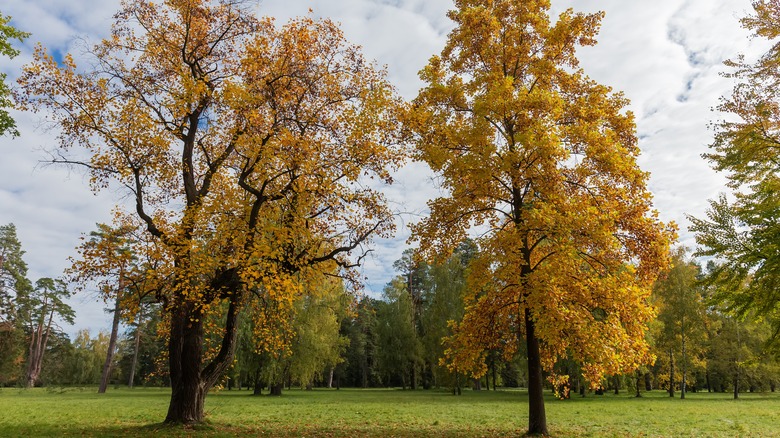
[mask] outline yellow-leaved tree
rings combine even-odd
[[[347,43],[338,27],[330,21],[299,18],[277,28],[271,19],[256,17],[251,9],[256,3],[232,0],[167,0],[160,2],[125,0],[115,19],[111,36],[93,47],[87,69],[79,69],[69,54],[59,63],[40,46],[20,79],[19,100],[29,109],[44,110],[60,129],[55,162],[86,166],[95,191],[110,186],[124,191],[134,202],[134,211],[126,212],[145,228],[152,241],[154,267],[145,273],[157,279],[155,291],[169,325],[169,368],[172,392],[166,423],[200,423],[206,394],[233,361],[238,316],[256,299],[275,305],[282,317],[304,293],[301,285],[328,274],[349,277],[374,235],[386,235],[393,230],[392,214],[376,185],[391,182],[390,172],[403,161],[403,149],[396,143],[398,98],[385,77],[385,72],[363,58],[358,48]],[[216,347],[204,346],[204,332],[220,335]]]
[[[554,23],[549,19],[549,0],[457,0],[449,16],[456,24],[440,56],[434,56],[420,74],[426,85],[411,106],[407,125],[415,140],[418,159],[426,161],[437,174],[447,195],[429,202],[430,216],[415,226],[414,237],[428,256],[449,254],[472,230],[479,230],[479,250],[469,268],[466,315],[450,339],[446,353],[453,368],[483,375],[487,350],[500,350],[510,357],[524,338],[528,356],[529,434],[548,434],[543,399],[542,371],[547,369],[556,388],[568,378],[554,375],[553,366],[558,358],[570,357],[578,361],[592,385],[598,385],[603,375],[631,371],[652,360],[643,334],[653,314],[648,298],[657,273],[668,265],[668,249],[675,230],[659,221],[646,186],[648,175],[637,167],[638,148],[633,115],[625,110],[627,99],[588,78],[578,66],[575,47],[594,45],[603,13],[583,14],[567,10]]]

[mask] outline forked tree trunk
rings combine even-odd
[[[528,370],[529,415],[529,422],[528,435],[549,435],[546,422],[546,417],[543,394],[543,382],[540,350],[539,341],[535,334],[535,324],[531,317],[530,310],[526,308],[525,313],[526,341],[527,348]]]
[[[203,421],[205,397],[209,390],[217,381],[231,364],[235,348],[237,320],[237,303],[239,299],[235,293],[228,309],[222,343],[219,353],[208,365],[203,366],[203,343],[204,337],[202,312],[191,303],[180,303],[171,315],[169,351],[170,376],[172,392],[168,412],[164,422],[178,424],[195,424]]]
[[[121,301],[119,296],[117,296],[112,323],[112,330],[110,336],[106,359],[102,370],[101,381],[99,388],[98,393],[105,393],[109,383],[113,362],[114,354],[116,347],[116,343],[120,318],[120,307]]]

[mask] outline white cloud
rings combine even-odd
[[[718,117],[710,110],[732,85],[720,75],[723,60],[743,51],[753,58],[764,48],[759,40],[751,42],[737,20],[751,9],[750,0],[660,0],[650,1],[600,0],[553,0],[553,9],[556,13],[570,6],[579,11],[606,10],[598,46],[580,49],[581,66],[591,78],[625,93],[635,114],[642,151],[640,166],[651,172],[650,187],[655,195],[655,204],[664,219],[680,223],[682,242],[692,246],[685,213],[702,216],[708,200],[724,189],[724,176],[715,174],[701,157],[712,137],[706,123]],[[95,222],[108,221],[110,207],[117,201],[115,193],[92,195],[81,175],[64,169],[39,167],[40,148],[52,144],[52,133],[37,127],[37,115],[18,114],[21,138],[0,137],[0,224],[15,222],[34,278],[60,275],[81,234],[93,230]],[[325,16],[341,22],[347,39],[362,46],[367,57],[387,66],[390,77],[405,98],[413,98],[421,84],[416,75],[431,55],[439,53],[452,26],[444,14],[453,7],[451,0],[263,0],[258,8],[261,14],[275,16],[280,25],[293,15],[305,15],[311,7],[315,16]],[[68,2],[53,0],[4,0],[0,12],[14,17],[13,25],[33,33],[22,54],[12,62],[3,61],[0,68],[13,82],[22,64],[30,59],[30,51],[36,41],[61,52],[72,50],[81,37],[93,42],[107,35],[119,1],[96,0]],[[371,293],[379,293],[392,274],[392,263],[401,256],[409,232],[406,225],[425,213],[427,199],[438,194],[424,165],[410,164],[396,174],[396,184],[385,192],[402,213],[397,238],[378,241],[374,255],[362,269]],[[109,325],[101,303],[76,301],[79,328],[101,329]]]

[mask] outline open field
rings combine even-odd
[[[4,388],[0,390],[0,436],[205,436],[478,436],[521,436],[527,424],[527,395],[521,391],[466,391],[459,398],[440,391],[362,390],[355,389],[300,391],[287,391],[281,398],[268,396],[252,397],[248,391],[223,391],[210,394],[206,402],[208,424],[195,429],[169,428],[159,424],[166,412],[169,391],[164,389],[138,388],[132,390],[111,388],[107,394],[98,395],[95,388],[22,389]],[[736,402],[727,394],[690,393],[686,400],[672,399],[659,390],[636,400],[630,394],[578,397],[563,402],[549,397],[546,404],[550,432],[555,436],[576,436],[763,437],[780,436],[780,394],[744,394]]]

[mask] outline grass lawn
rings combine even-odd
[[[0,392],[0,437],[54,436],[305,436],[521,436],[527,426],[527,394],[522,391],[466,391],[459,398],[442,391],[362,390],[356,389],[300,391],[286,391],[282,397],[252,397],[248,391],[221,391],[210,394],[206,401],[208,423],[195,429],[169,428],[160,424],[166,413],[169,390],[148,388],[112,389],[102,395],[96,394],[96,388],[19,389],[3,388]],[[742,394],[740,400],[732,400],[730,394],[689,393],[686,400],[673,399],[660,392],[645,393],[643,398],[635,399],[630,394],[578,397],[563,402],[550,397],[546,400],[548,424],[552,436],[743,437],[780,437],[780,394]]]

